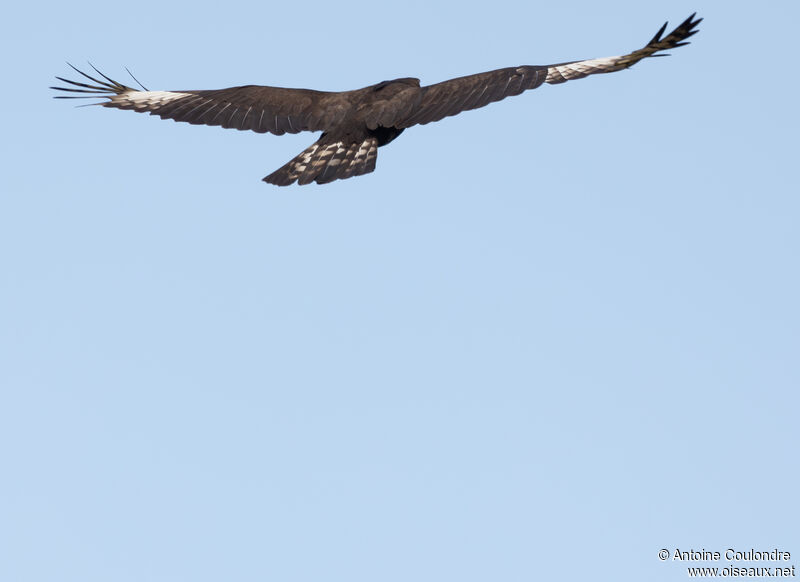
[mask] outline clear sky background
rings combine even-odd
[[[798,2],[505,2],[110,2],[76,2],[6,6],[2,29],[4,121],[0,209],[0,580],[11,582],[377,582],[685,579],[685,565],[657,560],[659,549],[784,549],[800,564],[798,441],[800,366],[798,128],[796,53]],[[405,75],[428,83],[494,68],[616,55],[641,47],[667,18],[675,25],[696,9],[706,19],[691,45],[625,71],[538,90],[405,133],[379,153],[376,173],[327,185],[279,189],[259,181],[317,139],[312,133],[280,137],[188,125],[51,99],[53,78],[88,60],[124,82],[126,65],[151,89],[203,89],[254,83],[342,91]]]

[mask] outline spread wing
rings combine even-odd
[[[96,104],[102,106],[148,113],[177,121],[281,135],[285,133],[297,133],[303,131],[323,131],[335,124],[346,114],[349,105],[341,93],[251,85],[217,90],[161,91],[137,90],[110,79],[95,69],[102,80],[93,77],[71,66],[74,70],[93,83],[87,83],[55,77],[72,87],[50,87],[60,91],[71,92],[68,96],[60,95],[56,98],[94,98],[107,97],[109,101]]]
[[[659,52],[689,44],[685,41],[698,31],[694,29],[703,19],[695,19],[695,12],[666,37],[662,38],[667,26],[666,22],[645,47],[626,55],[540,66],[527,66],[513,67],[457,78],[422,88],[421,100],[409,115],[396,121],[395,126],[401,128],[438,121],[445,117],[455,115],[463,111],[479,108],[496,101],[519,94],[526,90],[534,89],[545,83],[557,84],[595,74],[614,72],[628,68],[645,58],[653,56],[667,56]]]

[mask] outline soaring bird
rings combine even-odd
[[[688,44],[687,39],[697,32],[696,27],[703,20],[694,13],[665,37],[666,22],[643,48],[624,55],[539,66],[510,67],[457,78],[422,87],[418,78],[402,78],[385,81],[358,90],[333,92],[251,85],[214,90],[149,91],[143,86],[138,90],[114,81],[92,66],[102,81],[68,65],[93,84],[55,77],[72,87],[50,87],[57,90],[80,94],[56,98],[105,98],[109,100],[92,105],[146,112],[164,119],[279,135],[304,131],[322,131],[317,141],[279,169],[264,178],[265,182],[281,186],[314,183],[322,184],[374,171],[378,148],[391,142],[409,127],[433,122],[513,96],[546,83],[557,84],[595,74],[614,72],[628,68],[647,57],[664,56],[664,51]]]

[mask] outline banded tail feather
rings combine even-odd
[[[364,174],[374,171],[377,157],[378,139],[374,137],[363,138],[355,141],[338,140],[332,141],[325,136],[315,143],[282,167],[263,179],[265,182],[281,186],[288,186],[296,181],[300,186],[313,182],[323,184]]]
[[[131,74],[141,90],[117,82],[90,65],[97,76],[90,75],[70,65],[83,79],[79,81],[55,77],[67,85],[50,88],[68,94],[55,97],[74,99],[98,98],[107,100],[92,105],[144,112],[175,121],[279,135],[304,131],[322,131],[320,139],[282,167],[265,178],[266,182],[279,185],[318,183],[322,184],[371,172],[375,169],[377,148],[390,143],[408,127],[430,123],[510,97],[538,87],[626,69],[648,57],[665,56],[665,51],[687,45],[702,20],[694,13],[666,35],[666,22],[644,47],[624,55],[544,65],[529,65],[510,67],[452,79],[423,87],[417,78],[407,77],[385,81],[356,90],[337,92],[250,85],[211,90],[149,91]]]

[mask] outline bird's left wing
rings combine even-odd
[[[422,88],[421,99],[409,114],[395,121],[394,126],[401,128],[434,122],[467,110],[475,109],[540,86],[545,83],[556,84],[596,74],[623,70],[648,57],[661,55],[656,53],[689,44],[685,41],[697,32],[694,28],[702,21],[693,14],[666,37],[661,38],[666,29],[666,22],[645,47],[625,55],[540,66],[529,66],[511,67],[449,80]]]
[[[107,97],[109,101],[96,104],[108,107],[145,112],[176,121],[255,131],[261,133],[269,132],[277,135],[307,131],[324,131],[339,121],[346,113],[349,106],[339,93],[252,85],[215,90],[162,91],[137,90],[117,82],[95,70],[103,79],[98,79],[71,67],[92,83],[88,83],[55,77],[72,87],[50,87],[59,91],[70,92],[68,96],[60,95],[56,98],[94,98]]]

